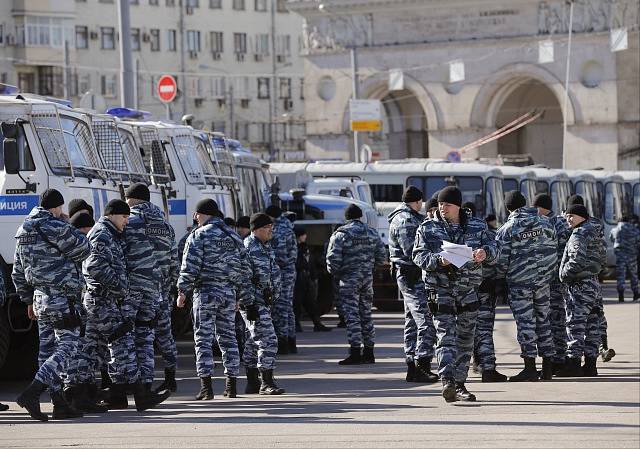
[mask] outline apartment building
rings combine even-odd
[[[185,114],[194,114],[194,126],[220,131],[241,141],[266,157],[281,160],[303,159],[305,131],[304,119],[303,64],[300,53],[303,18],[287,11],[285,0],[130,0],[131,31],[133,58],[136,73],[135,92],[137,107],[151,112],[154,118],[179,120]],[[16,85],[23,91],[71,99],[77,105],[98,109],[120,105],[118,0],[11,0],[0,3],[0,82]],[[156,92],[157,81],[162,74],[174,75],[178,84],[178,95],[168,108],[158,99]]]

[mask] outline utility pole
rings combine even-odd
[[[357,48],[354,43],[350,50],[351,58],[352,80],[352,99],[356,101],[359,97],[359,88],[358,69],[357,52]],[[354,151],[354,162],[359,162],[359,135],[358,131],[353,131]]]
[[[567,168],[567,151],[568,147],[567,142],[567,117],[568,113],[569,91],[570,63],[571,56],[572,38],[573,15],[574,9],[574,0],[569,0],[570,5],[568,38],[567,55],[566,61],[565,88],[564,108],[563,115],[563,145],[562,166],[563,170]]]
[[[229,88],[228,92],[229,98],[229,131],[224,134],[228,134],[226,135],[234,136],[235,132],[234,127],[235,123],[234,122],[234,90],[233,81],[232,81]]]
[[[186,81],[185,66],[185,41],[184,18],[184,11],[186,0],[179,0],[179,25],[180,45],[179,49],[180,55],[180,70],[181,74],[179,78],[181,80],[178,84],[181,91],[182,115],[187,115]]]
[[[122,107],[134,107],[134,89],[133,76],[134,78],[131,49],[130,9],[129,0],[118,0],[118,16],[120,32],[120,43],[119,47],[120,53],[120,98]]]
[[[65,40],[63,50],[63,97],[67,100],[70,96],[70,76],[69,69],[70,65],[69,58],[69,47],[68,42],[69,41]]]
[[[134,87],[134,97],[135,101],[134,106],[135,109],[139,109],[139,59],[135,59],[135,66]]]
[[[275,106],[277,89],[276,88],[276,73],[277,69],[276,64],[276,34],[275,36],[276,29],[275,25],[276,13],[276,0],[271,0],[271,50],[272,76],[269,106],[269,149],[270,161],[274,161],[276,152],[275,145],[275,128],[276,104]]]

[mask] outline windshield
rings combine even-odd
[[[358,195],[360,200],[372,205],[371,194],[369,187],[366,185],[358,185],[357,187]]]
[[[560,214],[566,210],[568,197],[571,195],[571,186],[569,181],[554,181],[551,185],[551,196],[555,214]]]
[[[549,185],[547,181],[536,181],[536,190],[537,194],[544,193],[549,193]]]
[[[403,184],[370,184],[370,186],[374,201],[379,202],[400,202],[403,194]]]
[[[194,138],[196,146],[196,150],[200,165],[205,176],[208,184],[214,185],[217,177],[217,172],[215,168],[211,159],[210,153],[205,142],[199,138]]]
[[[507,217],[507,212],[504,203],[504,197],[503,184],[501,179],[493,177],[487,179],[486,185],[487,193],[487,206],[485,212],[485,216],[492,214],[496,216],[499,225],[505,222]]]
[[[434,193],[448,186],[456,186],[462,191],[462,202],[470,202],[474,204],[477,212],[482,216],[485,209],[483,194],[483,180],[481,177],[469,176],[422,176],[420,177],[409,177],[408,184],[418,187],[424,194],[424,198],[431,198]]]
[[[536,180],[530,179],[526,179],[521,181],[520,187],[520,191],[526,199],[528,205],[532,205],[535,196],[537,192],[537,184]]]
[[[328,188],[320,189],[318,190],[318,194],[344,197],[353,198],[353,194],[351,190],[350,189],[335,187],[337,188]]]
[[[159,136],[155,128],[148,127],[135,127],[142,147],[144,163],[147,171],[153,174],[153,180],[154,184],[164,184],[175,180],[175,176]]]
[[[193,141],[191,135],[179,135],[172,137],[172,140],[179,160],[184,170],[187,180],[191,184],[204,184],[204,177],[200,166],[199,157],[195,150]]]
[[[634,209],[632,187],[632,185],[627,182],[623,184],[623,216],[630,216],[635,213]]]
[[[518,190],[518,182],[516,179],[508,178],[507,179],[503,179],[503,191],[506,192],[517,190]]]
[[[604,216],[605,220],[608,224],[616,224],[622,217],[623,210],[622,209],[622,200],[623,196],[622,191],[622,184],[613,182],[608,182],[605,187],[605,212]]]
[[[599,205],[599,201],[595,183],[592,182],[578,181],[575,187],[577,194],[583,197],[585,205],[590,215],[596,218],[601,219],[601,215]]]
[[[136,181],[144,180],[148,184],[150,180],[147,174],[147,169],[145,166],[144,160],[136,144],[132,134],[128,132],[122,132],[120,135],[122,143],[122,147],[126,159],[130,168],[130,171],[135,174],[132,178]]]

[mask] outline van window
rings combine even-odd
[[[404,186],[400,184],[371,184],[370,186],[374,201],[379,202],[401,202]]]
[[[462,191],[463,202],[472,202],[476,207],[476,211],[482,215],[485,209],[484,204],[484,195],[483,180],[481,177],[469,176],[422,176],[418,177],[411,177],[407,180],[409,185],[413,185],[420,189],[423,193],[425,198],[430,198],[438,191],[447,186],[456,186]]]
[[[204,183],[204,180],[200,165],[198,156],[194,147],[193,140],[190,135],[176,135],[172,140],[179,160],[184,170],[186,176],[189,183],[194,184],[200,184]]]
[[[32,157],[31,150],[23,129],[20,130],[22,131],[18,134],[17,141],[19,152],[19,167],[20,171],[35,171],[35,164]],[[5,170],[4,161],[4,153],[0,147],[0,170]],[[4,141],[4,137],[0,127],[0,142]]]

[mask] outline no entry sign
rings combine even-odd
[[[157,86],[157,92],[159,99],[163,102],[168,103],[172,102],[175,98],[177,93],[177,84],[175,78],[170,75],[162,75],[158,81]]]

